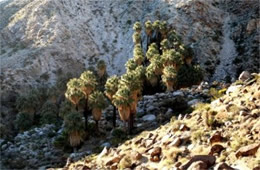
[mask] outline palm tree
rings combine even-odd
[[[145,30],[148,37],[150,37],[152,34],[153,29],[153,25],[151,21],[149,20],[145,22]]]
[[[91,109],[92,109],[92,113],[93,117],[96,122],[96,127],[98,131],[98,121],[100,120],[102,112],[102,110],[106,107],[107,103],[106,99],[102,92],[98,91],[94,91],[89,97],[89,98],[88,102]]]
[[[97,80],[93,72],[86,70],[88,71],[83,72],[80,77],[82,83],[81,84],[81,89],[84,94],[87,99],[88,97],[93,90],[94,92],[94,90],[96,87],[98,83],[97,84]]]
[[[158,76],[162,75],[162,71],[164,66],[163,67],[164,60],[161,56],[161,55],[158,54],[154,56],[151,61],[151,65],[153,65],[150,67],[154,67],[154,73]]]
[[[166,38],[167,32],[167,23],[168,22],[164,21],[160,23],[159,26],[159,30],[162,36],[162,38]]]
[[[141,33],[142,27],[140,22],[135,22],[134,26],[133,27],[134,31],[138,32],[136,33]]]
[[[129,119],[130,113],[130,106],[133,101],[130,96],[131,96],[131,94],[130,89],[126,86],[121,86],[113,97],[113,103],[118,109],[121,120],[126,121]]]
[[[106,71],[106,64],[104,60],[99,60],[99,62],[97,64],[97,70],[98,68],[97,73],[100,78],[103,77]]]
[[[153,30],[153,26],[151,21],[149,20],[145,22],[145,29],[147,36],[147,49],[146,49],[147,51],[150,44],[150,40],[152,35]]]
[[[174,67],[172,66],[166,66],[163,71],[162,80],[166,86],[167,87],[167,91],[173,91],[173,87],[177,86],[176,85],[177,79],[177,73]]]
[[[85,106],[83,114],[85,118],[85,126],[87,129],[88,114],[90,114],[90,111],[88,105],[88,100],[89,96],[95,89],[98,83],[97,84],[97,80],[93,72],[86,70],[88,71],[83,72],[80,77],[80,78],[82,81],[81,85],[81,89],[84,94],[86,102],[85,100]]]
[[[135,70],[138,65],[137,64],[135,60],[136,59],[131,58],[126,62],[125,66],[127,71],[128,72],[132,70]]]
[[[141,44],[136,44],[134,48],[134,59],[137,65],[141,65],[144,60],[144,54],[141,47]]]
[[[149,81],[152,86],[153,87],[157,86],[158,81],[158,77],[155,73],[155,69],[156,69],[154,65],[154,64],[151,63],[146,69],[146,73],[145,74],[148,81]]]
[[[147,53],[146,51],[146,56],[149,61],[151,61],[154,56],[158,54],[159,54],[158,45],[157,47],[156,43],[152,43],[149,47]]]
[[[113,100],[113,96],[114,96],[118,89],[118,85],[119,79],[118,77],[114,75],[114,76],[111,77],[107,79],[105,86],[105,94],[110,100],[111,101]],[[114,103],[113,105],[114,109],[113,110],[113,126],[116,127],[116,111]]]
[[[133,39],[134,44],[140,44],[141,42],[141,34],[139,32],[135,32],[132,37]]]
[[[169,49],[171,50],[167,50],[162,56],[164,60],[164,66],[170,66],[170,65],[172,66],[178,71],[179,68],[182,63],[182,61],[181,54],[173,49]]]
[[[191,47],[187,46],[183,46],[183,44],[180,48],[182,51],[183,56],[182,54],[183,58],[183,59],[187,65],[191,65],[192,60],[193,56],[193,52]]]
[[[71,111],[70,113],[65,116],[64,121],[64,128],[66,132],[67,132],[69,136],[69,140],[70,144],[74,149],[75,152],[75,147],[79,145],[82,141],[84,141],[85,132],[84,129],[85,129],[84,124],[82,117],[79,112],[75,111]]]
[[[77,111],[78,109],[78,104],[80,100],[84,97],[84,93],[81,89],[82,80],[81,79],[73,78],[72,80],[71,78],[67,84],[67,89],[65,95],[66,98],[72,103],[73,103]]]
[[[168,39],[163,39],[160,44],[161,45],[160,49],[161,49],[163,53],[167,51],[169,48],[170,50],[170,41],[169,43]]]
[[[157,21],[154,21],[152,25],[153,29],[157,32],[159,31],[160,24],[161,24],[160,20],[155,20]]]

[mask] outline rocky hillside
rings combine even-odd
[[[55,1],[47,0],[7,0],[0,2],[0,31],[1,85],[2,93],[12,90],[16,91],[27,85],[35,85],[43,83],[55,83],[58,77],[72,71],[76,75],[90,66],[95,66],[96,62],[101,59],[105,60],[109,65],[108,70],[109,74],[120,74],[124,72],[124,64],[132,55],[132,26],[135,21],[141,21],[161,19],[167,21],[183,38],[185,44],[191,44],[195,55],[195,61],[199,62],[206,72],[206,80],[212,76],[218,80],[230,80],[238,75],[243,70],[256,71],[259,67],[258,62],[259,25],[259,5],[255,0],[234,2],[213,0],[212,1],[194,0],[187,1],[179,0],[161,1],[157,0],[149,1],[103,1],[59,0]]]
[[[225,169],[252,170],[259,170],[260,160],[260,128],[260,92],[260,74],[255,74],[255,78],[242,83],[232,84],[227,90],[225,95],[214,101],[209,104],[204,103],[196,104],[195,109],[191,114],[186,114],[172,117],[170,122],[154,130],[147,130],[116,147],[106,146],[100,154],[88,156],[74,163],[69,161],[65,167],[69,169],[123,169],[127,168],[139,170],[158,169],[187,169],[191,170],[212,169],[221,170]],[[180,91],[173,93],[176,95],[182,95],[186,92]],[[194,89],[194,91],[201,91],[201,86]]]

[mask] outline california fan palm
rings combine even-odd
[[[172,66],[166,66],[163,71],[162,80],[166,86],[167,87],[167,91],[173,91],[173,89],[176,85],[177,79],[177,73],[174,67]]]
[[[117,91],[118,89],[118,83],[119,79],[118,77],[114,75],[114,76],[111,77],[107,79],[105,86],[105,95],[111,100],[109,101],[113,101],[113,97]],[[114,108],[113,111],[113,126],[116,127],[116,109],[114,104],[112,103]],[[134,64],[136,63],[133,60]]]
[[[79,112],[75,111],[71,111],[70,113],[65,116],[64,121],[65,125],[64,126],[65,131],[68,133],[69,137],[69,141],[71,146],[75,148],[77,146],[83,141],[84,141],[85,132],[84,129],[84,123],[82,117]]]
[[[97,129],[98,131],[98,121],[100,120],[102,112],[102,110],[106,107],[107,103],[106,99],[102,92],[98,91],[94,91],[89,97],[89,98],[88,102],[91,109],[92,109],[92,113],[93,117],[96,122]]]

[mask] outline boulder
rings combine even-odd
[[[245,81],[251,78],[252,77],[250,73],[247,71],[243,71],[239,76],[239,80],[241,81]]]
[[[181,143],[181,139],[178,137],[176,138],[171,142],[169,146],[176,147],[180,146]]]
[[[254,143],[256,144],[252,144],[247,146],[242,147],[237,151],[235,155],[236,155],[237,159],[238,158],[242,156],[254,156],[260,146],[260,144],[258,143]]]
[[[116,156],[108,160],[105,164],[106,166],[110,166],[114,164],[115,163],[119,163],[121,159],[121,157],[120,156]]]
[[[211,144],[218,142],[221,142],[223,139],[223,137],[222,137],[220,132],[215,132],[210,138],[209,140]]]
[[[222,162],[220,163],[218,163],[214,168],[214,170],[235,170],[235,169],[227,165],[226,163]]]
[[[161,147],[157,147],[153,148],[153,150],[151,151],[151,155],[152,157],[157,155],[160,156],[162,150]]]
[[[148,114],[148,115],[143,116],[142,120],[143,118],[143,121],[155,121],[156,120],[156,116],[152,114]]]
[[[181,167],[182,170],[185,170],[189,168],[194,162],[201,161],[206,164],[207,169],[208,168],[214,165],[216,160],[217,159],[213,156],[209,155],[196,155],[192,157],[187,163],[182,166]]]
[[[189,170],[201,170],[205,169],[206,170],[207,168],[207,164],[205,162],[201,161],[195,161],[197,162],[193,162],[188,169]]]
[[[220,152],[225,149],[222,145],[218,144],[216,144],[212,146],[210,151],[209,155],[212,155],[216,153],[218,154],[222,153]]]

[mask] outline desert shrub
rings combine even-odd
[[[33,122],[30,116],[30,114],[23,112],[21,112],[17,114],[15,121],[15,125],[18,130],[22,132],[23,131],[27,130],[31,128],[33,124]]]
[[[223,96],[225,93],[227,89],[226,88],[219,90],[218,90],[215,88],[210,88],[209,93],[210,97],[211,95],[211,100],[215,100]]]

